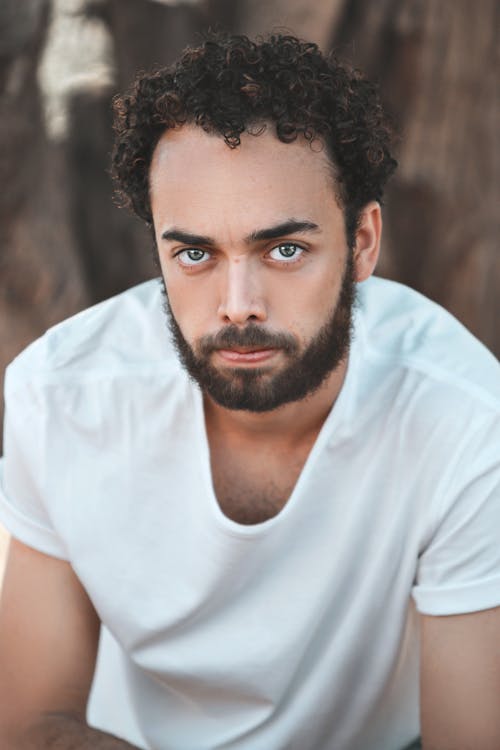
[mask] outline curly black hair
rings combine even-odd
[[[390,153],[392,132],[384,113],[375,87],[357,71],[339,62],[333,54],[323,55],[316,44],[302,41],[290,35],[272,35],[267,39],[254,42],[245,36],[233,36],[219,32],[209,34],[201,46],[187,48],[175,65],[139,75],[127,93],[114,99],[114,126],[116,137],[112,159],[112,173],[121,201],[151,226],[152,218],[149,197],[149,170],[153,152],[160,137],[168,129],[187,123],[197,124],[207,132],[220,135],[231,148],[238,147],[243,131],[258,134],[270,125],[282,142],[293,142],[300,134],[310,142],[318,140],[325,144],[333,169],[339,199],[344,210],[347,236],[352,244],[361,209],[371,200],[381,201],[386,181],[398,164]]]

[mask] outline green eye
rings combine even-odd
[[[179,260],[181,264],[187,266],[191,266],[196,265],[203,261],[207,260],[209,254],[205,251],[201,249],[197,248],[190,248],[180,251],[176,256]]]
[[[282,243],[271,250],[269,255],[273,260],[282,261],[298,260],[304,251],[301,247],[291,242]]]
[[[204,251],[203,251],[199,249],[192,249],[187,251],[187,256],[193,261],[198,261],[202,259],[204,255]]]

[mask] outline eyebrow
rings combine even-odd
[[[291,234],[317,231],[319,227],[316,223],[306,220],[290,219],[286,221],[271,227],[254,231],[244,238],[245,243],[249,244],[255,242],[274,239]],[[215,240],[207,236],[194,234],[179,228],[173,228],[163,232],[162,237],[163,240],[180,242],[187,245],[200,245],[212,247],[216,245]]]
[[[266,240],[279,238],[285,235],[297,233],[312,232],[319,229],[318,225],[311,221],[291,219],[272,227],[254,231],[244,239],[247,243]]]
[[[216,241],[206,236],[194,234],[188,232],[177,228],[173,228],[162,233],[162,240],[173,241],[177,241],[187,245],[195,245],[214,246]]]

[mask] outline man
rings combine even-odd
[[[400,750],[421,736],[425,750],[497,750],[500,746],[500,551],[499,370],[495,359],[444,310],[401,285],[371,278],[380,251],[382,190],[394,167],[388,130],[373,86],[308,44],[279,35],[257,44],[243,37],[212,36],[171,68],[140,77],[130,93],[116,101],[116,144],[112,166],[123,198],[152,228],[164,289],[150,281],[55,327],[20,356],[7,371],[2,517],[13,535],[0,620],[0,708],[2,745],[11,748],[130,748],[131,744],[85,724],[100,624],[108,627],[125,654],[126,682],[145,746],[157,750]],[[163,304],[177,353],[164,333]]]

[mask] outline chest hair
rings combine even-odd
[[[222,512],[229,518],[238,523],[248,525],[261,523],[277,515],[286,504],[292,493],[306,459],[302,452],[292,457],[279,457],[240,455],[231,451],[214,451],[211,456],[212,474],[215,493]]]

